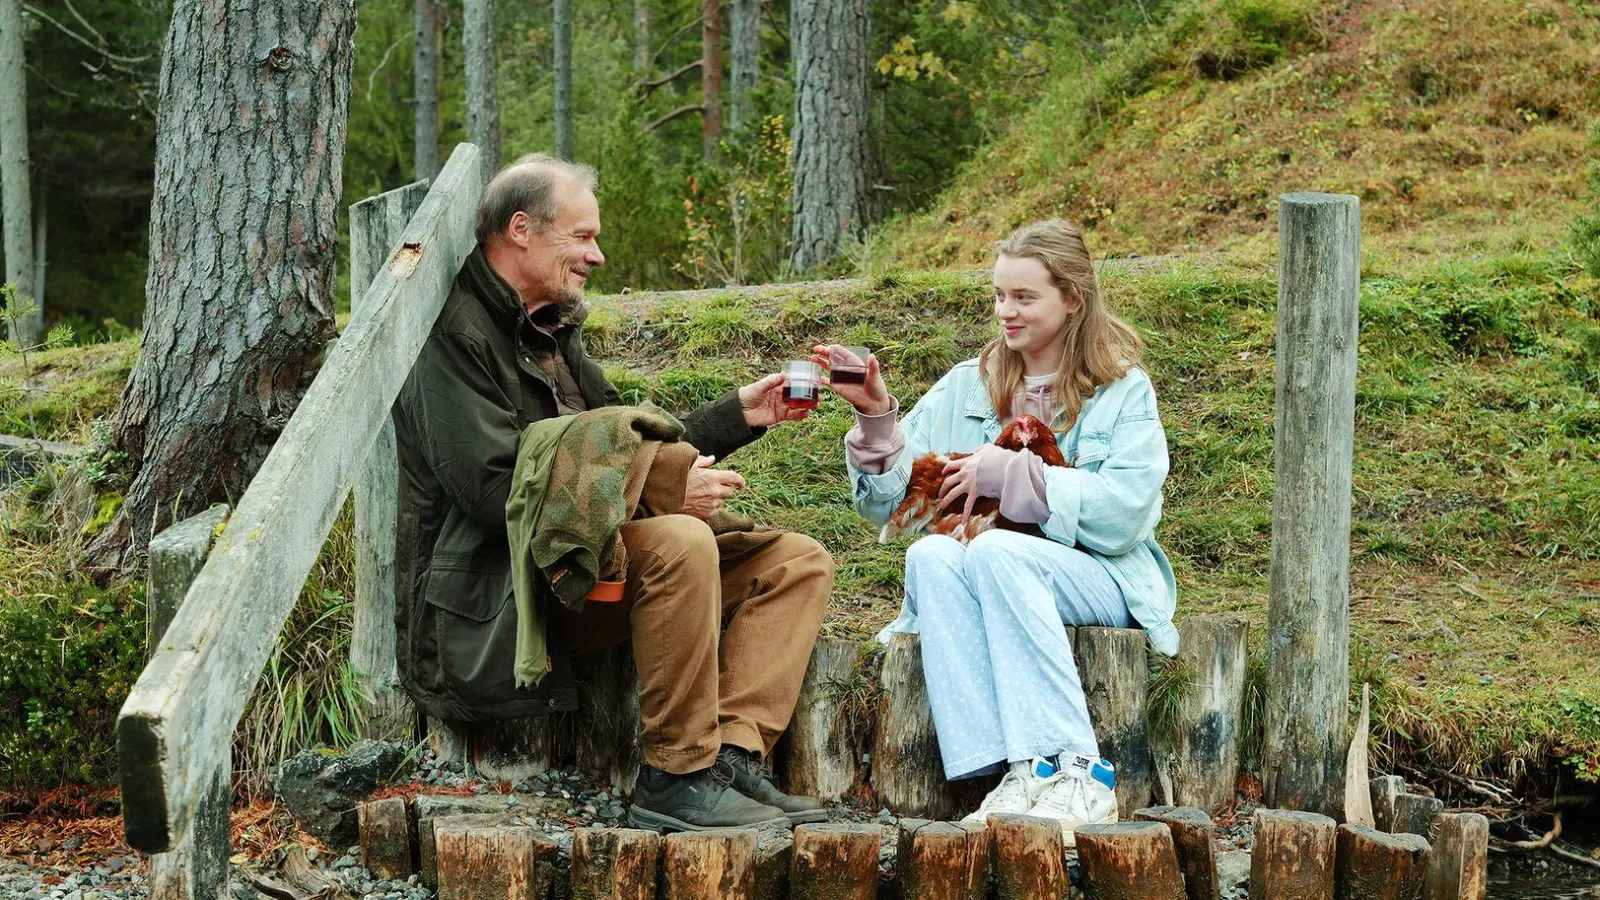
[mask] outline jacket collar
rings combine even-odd
[[[480,243],[469,255],[461,271],[461,285],[482,304],[495,322],[512,335],[517,335],[519,326],[526,318],[520,295],[490,266]],[[575,305],[564,310],[558,321],[557,331],[581,325],[588,316],[587,304],[581,301]]]

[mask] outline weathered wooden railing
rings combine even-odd
[[[226,861],[218,872],[183,860],[199,837],[220,827],[225,840],[232,735],[278,636],[342,506],[386,421],[405,377],[440,310],[459,266],[473,246],[473,218],[483,185],[476,147],[464,144],[458,148],[389,253],[308,392],[232,514],[125,703],[118,721],[118,747],[125,833],[130,846],[149,853],[178,852],[180,861],[168,869],[200,875],[204,881],[174,877],[165,889],[182,896],[214,896],[226,887]]]

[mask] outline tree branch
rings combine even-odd
[[[658,57],[679,38],[701,24],[701,18],[697,11],[693,17],[666,39],[667,40],[651,54],[649,62],[645,67],[645,71],[652,69]]]
[[[648,95],[656,88],[665,85],[702,66],[704,59],[696,59],[673,72],[658,79],[641,79],[636,87]]]
[[[98,53],[108,61],[125,65],[137,65],[152,58],[148,55],[141,57],[126,57],[111,53],[103,39],[97,32],[91,31],[100,41],[99,45],[77,33],[34,6],[24,4],[22,8],[26,12],[49,23],[66,35]],[[123,69],[130,74],[141,74],[135,71]],[[77,16],[75,8],[72,13]]]
[[[676,109],[658,118],[645,126],[645,131],[652,131],[669,121],[687,114],[705,112],[702,104],[691,104]]]
[[[374,82],[377,75],[386,65],[395,49],[402,43],[412,38],[411,34],[403,34],[400,38],[396,39],[387,49],[377,65],[369,74],[366,91],[366,101],[371,102],[374,88]]]

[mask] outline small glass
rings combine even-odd
[[[817,407],[820,378],[820,367],[814,362],[807,360],[793,360],[785,363],[782,370],[786,378],[784,389],[784,401],[788,407],[798,409],[811,409]]]
[[[831,384],[864,384],[867,378],[868,364],[872,352],[867,348],[856,346],[837,346],[831,351],[829,366]]]

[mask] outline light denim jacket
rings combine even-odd
[[[1070,468],[1043,467],[1049,518],[1041,527],[1047,537],[1086,552],[1100,562],[1122,590],[1133,617],[1145,629],[1151,646],[1169,656],[1177,654],[1179,635],[1172,623],[1177,593],[1172,568],[1152,533],[1162,511],[1162,487],[1169,470],[1168,451],[1151,383],[1143,369],[1133,368],[1123,378],[1101,387],[1086,402],[1072,428],[1057,439]],[[927,453],[969,452],[996,439],[1001,429],[975,358],[957,365],[924,395],[900,424],[907,444],[890,469],[874,476],[848,465],[855,509],[867,520],[883,525],[904,497],[913,461]],[[903,605],[901,615],[878,636],[885,641],[890,633],[917,631],[915,610]]]

